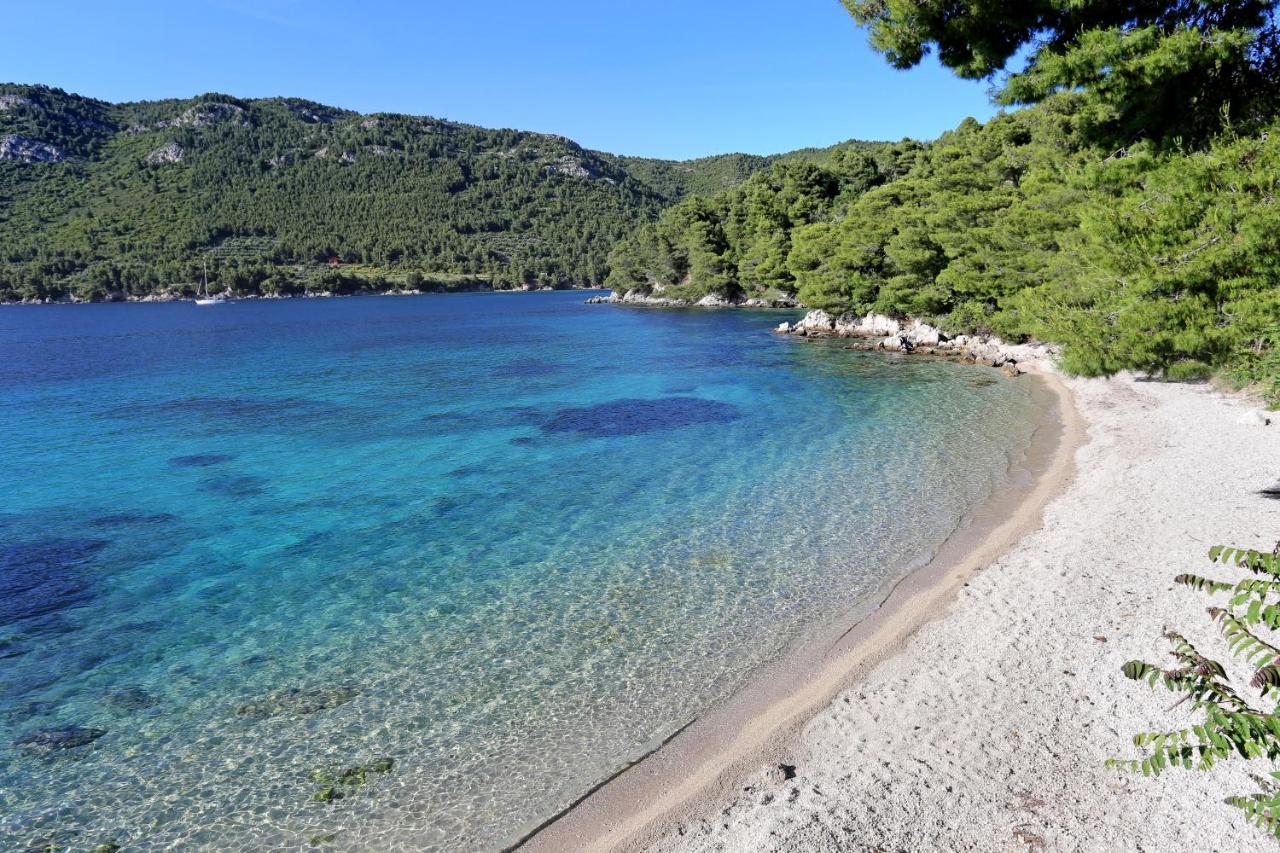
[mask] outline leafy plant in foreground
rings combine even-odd
[[[1126,676],[1179,694],[1203,715],[1203,722],[1184,729],[1138,733],[1132,742],[1146,753],[1141,759],[1108,759],[1107,766],[1156,777],[1169,767],[1208,770],[1218,762],[1233,758],[1280,760],[1280,703],[1269,709],[1257,707],[1235,686],[1221,663],[1203,655],[1184,636],[1169,630],[1165,636],[1171,641],[1176,665],[1168,669],[1139,660],[1128,661],[1122,669]],[[1249,686],[1265,704],[1280,700],[1280,544],[1273,553],[1217,546],[1209,550],[1210,561],[1251,573],[1234,583],[1185,573],[1177,576],[1175,582],[1211,595],[1230,594],[1226,607],[1209,607],[1208,612],[1219,627],[1233,656],[1247,663],[1253,672]],[[1243,810],[1250,821],[1280,838],[1280,786],[1272,783],[1264,791],[1248,796],[1230,796],[1226,802]],[[1280,772],[1271,772],[1272,779],[1280,780]]]

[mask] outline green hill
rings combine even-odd
[[[619,238],[683,197],[732,188],[778,158],[733,154],[680,162],[617,156],[585,149],[563,137],[504,129],[488,129],[426,117],[391,114],[362,115],[297,98],[245,100],[210,93],[193,99],[113,104],[41,86],[0,84],[0,300],[189,292],[208,259],[211,288],[257,293],[458,286],[581,286],[604,281],[608,251]]]

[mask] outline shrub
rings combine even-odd
[[[1200,653],[1183,635],[1167,631],[1176,665],[1167,669],[1135,659],[1125,664],[1122,670],[1127,677],[1180,694],[1204,720],[1188,729],[1137,733],[1132,742],[1145,753],[1140,759],[1108,759],[1109,767],[1156,776],[1169,767],[1208,770],[1219,762],[1234,758],[1267,759],[1274,764],[1280,757],[1280,703],[1269,708],[1256,707],[1248,692],[1258,693],[1262,702],[1280,701],[1280,544],[1273,553],[1217,546],[1209,550],[1210,561],[1249,572],[1237,581],[1212,579],[1192,574],[1177,575],[1175,582],[1210,595],[1229,593],[1227,607],[1210,607],[1207,612],[1218,625],[1233,656],[1247,663],[1253,672],[1247,692],[1235,685],[1221,663]],[[1226,802],[1243,810],[1249,820],[1280,838],[1280,786],[1269,784],[1260,793],[1227,797]],[[1272,779],[1280,780],[1280,772],[1271,772]]]

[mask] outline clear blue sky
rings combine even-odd
[[[71,3],[11,3],[4,14],[0,80],[51,85],[112,101],[182,97],[213,91],[244,97],[290,95],[365,112],[388,111],[430,115],[492,127],[510,127],[564,134],[591,148],[627,154],[682,158],[734,151],[769,153],[848,139],[931,138],[970,115],[983,120],[992,114],[985,84],[961,81],[931,62],[911,72],[893,71],[877,56],[837,0],[523,0],[441,0],[372,2],[315,0],[121,0]]]

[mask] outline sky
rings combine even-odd
[[[931,60],[910,71],[895,71],[873,49],[837,0],[469,0],[356,2],[352,0],[113,0],[71,0],[61,3],[14,3],[5,12],[0,81],[45,84],[110,101],[145,100],[219,92],[240,97],[295,96],[362,112],[403,112],[476,124],[562,134],[592,149],[622,154],[682,159],[736,151],[767,154],[850,139],[932,138],[970,115],[982,121],[994,113],[985,83],[959,80]]]

